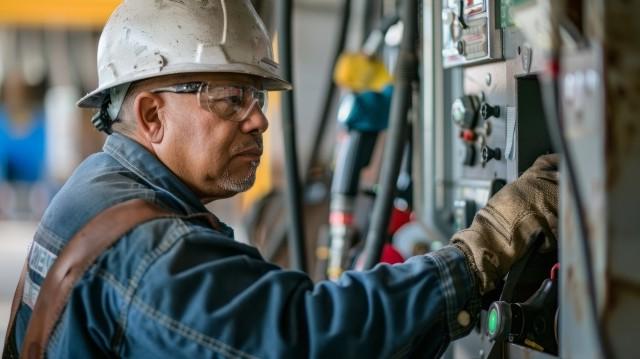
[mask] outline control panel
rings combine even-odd
[[[465,66],[462,72],[462,90],[450,103],[450,112],[451,130],[450,165],[452,169],[449,182],[451,223],[452,231],[468,228],[476,212],[486,204],[490,197],[508,183],[513,181],[529,167],[539,155],[552,152],[543,102],[541,85],[536,73],[530,72],[528,67],[523,67],[524,43],[515,46],[514,56],[505,61]],[[557,262],[556,252],[545,258],[533,258],[519,271],[512,270],[506,279],[503,291],[494,294],[496,298],[490,307],[486,308],[476,330],[468,337],[454,343],[453,348],[477,351],[480,358],[511,358],[530,357],[549,358],[558,353],[558,344],[554,329],[557,325],[557,275],[550,275],[551,269]],[[532,55],[529,49],[526,56]]]
[[[538,77],[544,63],[538,51],[529,47],[515,27],[505,27],[499,35],[501,49],[497,52],[504,56],[503,60],[488,62],[475,61],[469,57],[457,64],[455,70],[461,73],[461,87],[452,86],[452,97],[444,106],[449,108],[449,115],[443,121],[450,121],[451,146],[448,150],[451,169],[449,182],[451,223],[452,231],[468,228],[477,210],[486,205],[488,200],[505,185],[517,179],[540,155],[552,152],[551,138],[548,132],[541,84]],[[551,269],[557,262],[556,252],[543,257],[533,252],[530,259],[513,268],[505,280],[504,286],[485,307],[476,331],[470,336],[455,343],[453,347],[477,350],[481,358],[518,358],[524,356],[547,358],[558,354],[558,345],[554,330],[557,313],[557,276],[551,274]],[[488,19],[494,14],[487,8],[480,9],[481,1],[463,1],[464,14],[469,18],[475,11]],[[497,34],[486,36],[488,46]],[[444,52],[443,62],[450,60]],[[484,60],[491,58],[489,52]]]
[[[434,100],[434,113],[426,113],[427,134],[434,133],[430,143],[425,144],[425,173],[421,183],[425,183],[424,222],[438,229],[445,237],[470,226],[476,213],[502,188],[519,177],[541,155],[553,152],[545,114],[542,85],[538,77],[545,63],[542,50],[531,47],[509,16],[510,0],[442,0],[442,48],[434,51],[434,56],[441,56],[441,67],[433,69],[442,73],[442,86],[433,94],[426,94],[423,100],[427,104]],[[543,256],[534,251],[529,258],[508,274],[502,288],[486,296],[481,317],[471,335],[453,342],[450,349],[453,358],[555,358],[558,353],[558,341],[555,335],[558,314],[557,289],[557,253],[553,251]]]
[[[443,47],[442,51],[444,68],[497,60],[502,59],[501,29],[497,22],[497,15],[496,0],[444,0],[442,13],[443,39]]]

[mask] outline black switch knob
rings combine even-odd
[[[485,120],[486,120],[492,117],[496,117],[496,118],[500,117],[500,107],[498,106],[492,106],[485,102],[481,105],[480,111],[481,117]]]
[[[459,40],[456,45],[457,51],[459,55],[464,56],[465,56],[465,50],[466,52],[465,43],[463,40]]]
[[[471,167],[474,166],[476,156],[476,152],[475,147],[471,144],[466,144],[465,149],[463,161],[463,165]]]
[[[488,146],[484,145],[482,149],[482,155],[481,153],[482,162],[483,166],[492,159],[500,160],[501,158],[501,151],[499,148],[493,149]]]

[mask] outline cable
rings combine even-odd
[[[282,111],[285,160],[285,169],[287,181],[287,187],[285,191],[286,201],[289,212],[289,258],[292,269],[306,271],[306,255],[305,248],[302,197],[302,189],[299,174],[296,144],[295,113],[293,91],[289,91],[282,94]],[[278,0],[277,3],[279,59],[282,67],[285,80],[293,83],[292,45],[292,0]]]
[[[560,104],[559,78],[559,56],[556,52],[550,59],[546,89],[543,93],[543,99],[546,109],[548,123],[554,147],[562,153],[565,166],[569,181],[569,186],[575,205],[578,224],[578,234],[581,240],[580,245],[581,253],[584,259],[587,291],[590,299],[589,307],[596,334],[597,343],[603,358],[612,358],[612,352],[599,319],[596,297],[595,278],[591,256],[592,252],[590,242],[591,233],[586,222],[586,213],[582,196],[579,189],[579,185],[572,155],[569,150],[568,142],[565,135]]]
[[[390,126],[383,156],[382,167],[380,173],[380,190],[376,195],[369,228],[366,239],[364,253],[364,269],[370,269],[379,261],[386,236],[386,230],[389,222],[393,196],[395,192],[396,183],[400,169],[405,142],[408,130],[407,114],[411,106],[413,84],[417,77],[417,69],[416,44],[418,36],[417,13],[417,0],[404,0],[402,11],[402,19],[405,25],[396,68],[394,90],[391,106]]]
[[[569,188],[574,201],[578,226],[578,234],[580,241],[580,248],[584,263],[587,291],[589,299],[589,310],[596,334],[597,346],[601,358],[612,358],[612,351],[599,319],[596,297],[595,278],[591,256],[591,233],[588,226],[584,202],[580,190],[575,163],[569,148],[568,141],[565,135],[564,122],[562,117],[561,98],[559,82],[560,68],[560,59],[562,47],[561,34],[562,24],[565,24],[563,2],[553,2],[550,11],[551,24],[549,57],[547,69],[544,77],[546,88],[542,95],[552,140],[555,146],[562,154],[569,181]]]
[[[351,15],[352,0],[344,0],[338,38],[335,48],[330,76],[330,80],[323,99],[320,118],[316,129],[306,170],[306,179],[308,180],[311,171],[317,164],[319,160],[318,158],[321,152],[321,148],[329,121],[330,117],[330,112],[335,99],[336,85],[333,79],[333,75],[336,64],[345,47]]]

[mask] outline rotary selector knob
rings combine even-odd
[[[496,117],[496,118],[500,117],[500,107],[498,106],[492,106],[485,102],[483,102],[480,108],[480,112],[481,116],[484,120],[486,120],[492,117]]]
[[[477,121],[478,113],[480,105],[480,100],[478,96],[472,95],[466,95],[460,98],[459,98],[453,102],[452,107],[452,113],[453,121],[459,126],[464,129],[471,129],[475,127]]]

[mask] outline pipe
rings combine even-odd
[[[282,110],[285,163],[285,168],[287,183],[287,187],[285,191],[286,203],[289,210],[289,233],[288,237],[290,265],[292,269],[306,271],[306,257],[305,248],[302,200],[302,188],[299,175],[297,152],[296,146],[295,113],[293,91],[282,92]],[[277,7],[279,60],[283,70],[283,78],[293,84],[292,44],[292,0],[280,0],[275,3]]]
[[[305,173],[306,177],[302,179],[302,183],[307,183],[313,168],[318,164],[322,146],[330,118],[330,114],[335,97],[336,91],[336,85],[332,78],[335,66],[339,58],[345,47],[351,16],[352,0],[344,0],[340,28],[338,33],[339,37],[337,41],[331,70],[330,79],[323,101],[322,110],[315,133]],[[274,258],[276,254],[287,238],[285,229],[283,229],[284,224],[276,227],[274,236],[271,240],[272,242],[268,247],[265,258],[270,261]]]
[[[404,31],[395,72],[395,80],[394,92],[391,105],[391,116],[387,143],[384,151],[381,172],[379,191],[375,199],[369,230],[366,238],[364,254],[364,269],[370,269],[379,261],[386,235],[392,203],[402,159],[405,140],[408,134],[408,124],[407,115],[411,106],[412,88],[414,82],[417,78],[417,68],[418,64],[415,52],[418,35],[417,12],[417,0],[404,0],[401,16],[404,23]]]

